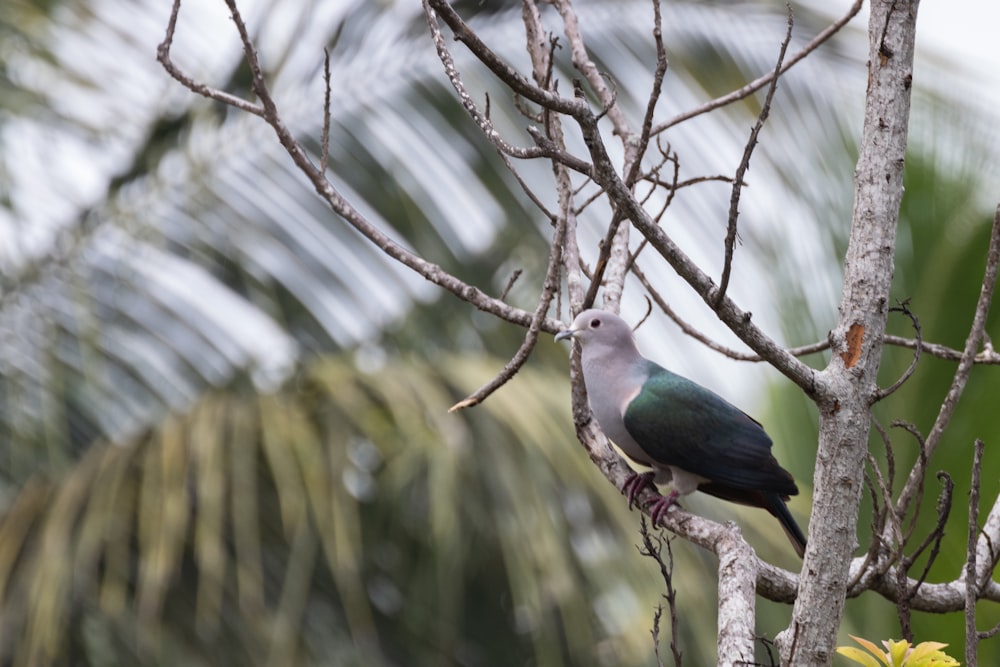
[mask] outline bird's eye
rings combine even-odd
[[[601,325],[601,320],[598,318],[596,318],[591,320],[590,324],[590,328],[595,329],[600,327]]]

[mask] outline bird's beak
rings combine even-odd
[[[558,332],[554,338],[556,342],[561,341],[567,339],[573,338],[576,332],[576,331],[572,329],[568,329]]]

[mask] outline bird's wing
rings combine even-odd
[[[794,495],[797,489],[790,474],[781,468],[771,453],[771,441],[759,423],[708,389],[666,370],[652,362],[647,362],[650,366],[648,379],[640,392],[627,407],[623,417],[626,428],[632,437],[652,459],[664,465],[672,465],[706,478],[717,486]]]

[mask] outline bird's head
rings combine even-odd
[[[597,309],[590,309],[582,312],[576,317],[568,329],[558,332],[555,337],[556,341],[572,338],[580,341],[581,345],[585,346],[593,342],[614,346],[619,346],[628,341],[632,341],[632,331],[626,322],[616,315],[609,312]]]

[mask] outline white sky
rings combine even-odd
[[[1000,0],[924,0],[920,3],[917,27],[917,58],[922,54],[935,53],[954,61],[957,70],[962,70],[972,78],[983,82],[981,89],[984,94],[1000,99]],[[867,2],[863,12],[867,21]]]
[[[927,46],[947,54],[953,54],[959,63],[972,70],[981,69],[995,82],[1000,82],[1000,45],[997,40],[1000,35],[1000,3],[995,0],[924,0],[920,5],[918,21],[918,49]]]

